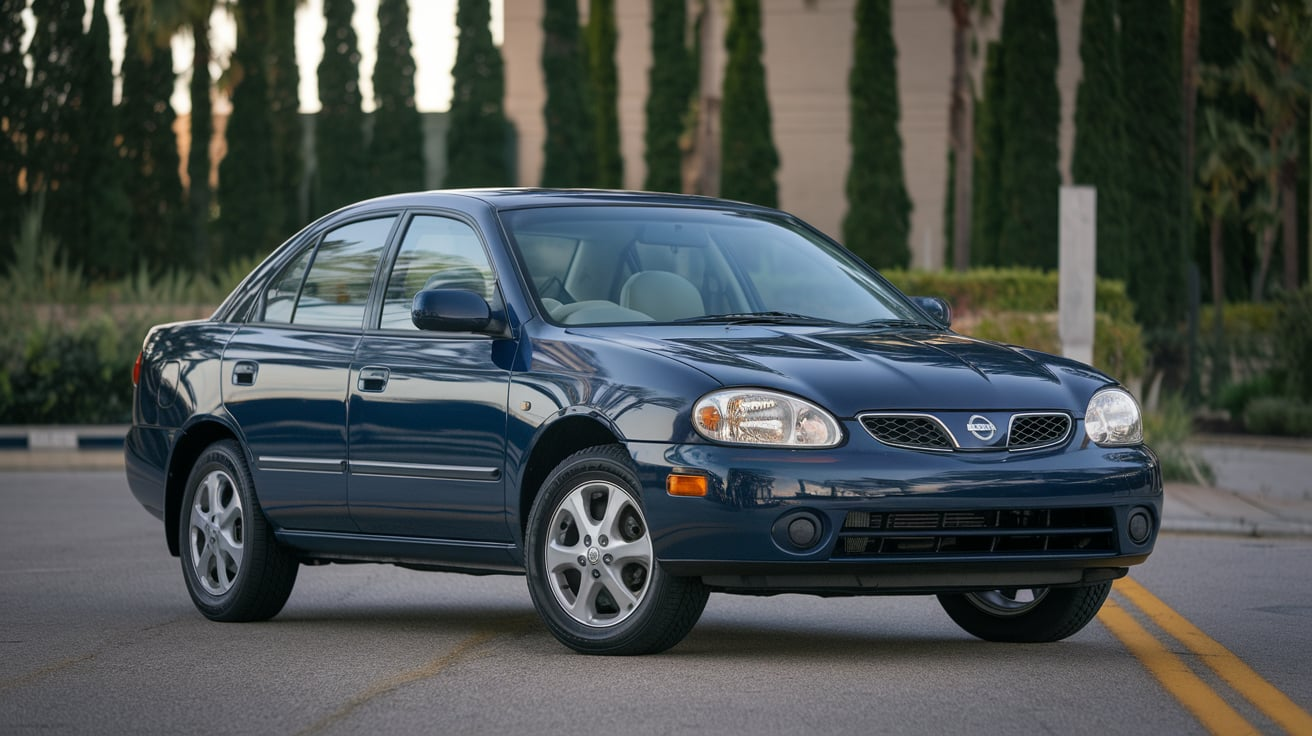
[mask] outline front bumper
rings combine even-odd
[[[987,452],[931,453],[887,447],[854,432],[845,446],[828,450],[793,450],[696,444],[631,443],[657,558],[670,574],[702,577],[712,587],[739,592],[770,593],[795,591],[825,594],[913,593],[1088,584],[1116,578],[1149,557],[1160,525],[1163,494],[1157,458],[1146,447],[1100,448],[1077,434],[1063,447],[1029,453]],[[704,498],[672,497],[664,488],[671,472],[706,475],[709,491]],[[819,527],[813,541],[799,549],[786,534],[791,520],[806,517]],[[1137,540],[1131,534],[1131,517],[1138,517]]]

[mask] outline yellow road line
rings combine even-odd
[[[1222,679],[1263,713],[1291,734],[1312,734],[1312,716],[1222,645],[1208,636],[1134,580],[1123,578],[1115,584],[1116,589],[1141,610],[1161,628],[1197,655]]]
[[[1210,733],[1228,736],[1244,734],[1258,734],[1257,730],[1200,678],[1175,654],[1168,649],[1113,600],[1109,598],[1104,604],[1099,615],[1100,620],[1145,667],[1169,693],[1179,701]]]
[[[348,716],[357,709],[373,699],[415,682],[433,677],[452,665],[468,652],[496,637],[499,633],[491,630],[473,634],[462,641],[454,648],[445,654],[419,667],[399,674],[381,681],[354,697],[336,711],[298,732],[298,736],[305,736],[321,731]]]

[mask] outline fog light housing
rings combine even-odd
[[[1147,509],[1142,507],[1136,507],[1130,513],[1127,526],[1130,539],[1137,544],[1142,544],[1149,540],[1153,525],[1151,515]]]
[[[819,544],[823,536],[823,523],[816,514],[806,511],[799,511],[787,514],[776,521],[772,528],[772,536],[777,545],[788,552],[805,552],[813,549]]]

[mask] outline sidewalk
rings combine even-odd
[[[1217,487],[1171,482],[1166,484],[1163,530],[1167,532],[1257,537],[1312,537],[1312,440],[1216,435],[1202,435],[1190,447],[1214,469]],[[0,472],[123,470],[122,442],[127,426],[67,427],[0,427]]]

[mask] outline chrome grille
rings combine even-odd
[[[1048,414],[1019,414],[1012,417],[1008,441],[1008,450],[1029,450],[1058,444],[1065,440],[1071,429],[1071,421],[1069,415],[1058,413]]]
[[[877,513],[868,511],[847,512],[832,558],[912,556],[967,556],[985,554],[1025,555],[1030,554],[1084,554],[1116,551],[1113,510],[1107,508],[1077,508],[1073,509],[1030,509],[971,511]]]
[[[875,439],[888,445],[918,449],[949,451],[955,447],[952,439],[939,421],[932,417],[920,415],[872,415],[861,418],[862,424]]]

